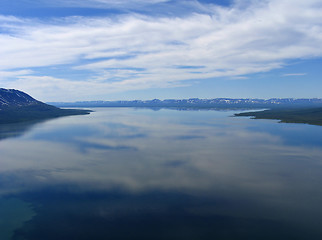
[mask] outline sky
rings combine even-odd
[[[230,98],[322,98],[322,0],[142,0],[0,0],[0,87],[18,89],[24,91],[39,100],[47,102],[106,100],[209,98],[225,97]]]

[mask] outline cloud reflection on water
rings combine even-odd
[[[225,181],[225,185],[233,184],[241,185],[251,181],[253,185],[262,185],[267,176],[270,184],[275,183],[277,188],[282,186],[280,179],[273,179],[271,173],[276,177],[275,164],[279,164],[283,171],[287,171],[283,163],[288,164],[297,159],[319,165],[322,156],[321,149],[301,148],[284,145],[282,139],[278,136],[263,132],[250,131],[239,125],[233,125],[241,119],[226,118],[214,118],[210,112],[208,121],[220,120],[221,127],[213,127],[198,125],[194,122],[190,125],[181,125],[178,121],[178,116],[171,118],[164,118],[161,113],[156,117],[129,113],[125,111],[117,112],[107,111],[105,116],[103,111],[99,120],[93,123],[93,119],[82,119],[82,121],[68,121],[63,119],[45,124],[40,128],[35,130],[30,136],[20,139],[12,139],[2,142],[1,146],[2,158],[2,173],[18,171],[22,172],[32,170],[45,171],[44,175],[51,178],[49,183],[54,183],[56,175],[58,180],[77,182],[101,182],[95,186],[105,185],[110,181],[132,191],[139,191],[149,188],[184,188],[198,190],[212,188],[216,185],[217,180]],[[184,162],[181,168],[171,168],[173,162]],[[71,123],[74,130],[69,132],[65,130]],[[62,173],[54,170],[58,168],[67,170]]]
[[[322,149],[305,145],[297,146],[285,144],[284,136],[279,135],[278,129],[283,129],[285,125],[267,121],[262,123],[275,131],[261,131],[249,130],[254,120],[228,117],[230,112],[180,112],[165,110],[154,112],[147,110],[109,109],[98,109],[89,117],[85,118],[81,116],[59,119],[39,125],[23,137],[4,140],[0,144],[1,158],[0,181],[0,194],[4,195],[29,191],[37,191],[48,188],[63,187],[72,193],[123,191],[132,194],[143,194],[151,191],[178,192],[194,196],[202,196],[235,203],[221,209],[212,205],[196,206],[189,210],[202,214],[214,212],[229,215],[247,215],[247,209],[239,206],[254,206],[258,211],[249,211],[250,217],[265,215],[269,220],[278,217],[290,219],[293,213],[302,216],[303,218],[294,217],[294,221],[314,220],[322,215],[322,211],[318,204],[322,197],[320,186],[322,182]],[[298,125],[298,132],[301,133],[302,125]],[[308,209],[309,205],[317,208]]]

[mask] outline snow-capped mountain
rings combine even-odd
[[[91,112],[86,110],[70,109],[61,109],[57,107],[38,101],[29,95],[21,91],[13,89],[6,89],[0,88],[0,124],[14,123],[21,122],[31,121],[42,120],[59,117],[73,115],[79,115],[88,114]]]
[[[35,104],[39,104],[40,102],[36,100],[29,95],[21,91],[13,89],[8,89],[0,88],[0,107],[9,106],[26,106]]]

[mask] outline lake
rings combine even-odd
[[[166,109],[157,110],[128,108],[94,108],[90,115],[65,117],[43,122],[0,125],[0,240],[34,240],[141,239],[193,240],[234,239],[322,239],[322,127],[302,124],[286,124],[271,120],[260,120],[232,117],[238,110],[222,111],[208,110],[190,111]]]

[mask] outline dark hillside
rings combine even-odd
[[[235,116],[251,116],[255,118],[256,119],[274,119],[281,120],[281,122],[290,123],[305,123],[315,125],[322,125],[322,108],[305,108],[301,109],[275,109],[267,110],[256,112],[250,112],[235,114]]]
[[[89,114],[90,111],[85,110],[67,109],[62,109],[40,102],[33,98],[29,95],[23,92],[17,90],[11,89],[6,89],[0,88],[0,124],[20,122],[36,120],[40,120],[54,118],[63,116],[76,115]]]
[[[18,106],[25,106],[33,104],[37,104],[40,103],[40,102],[36,100],[29,95],[21,91],[20,91],[13,89],[6,89],[0,88],[0,105],[1,109],[3,107],[9,106],[7,107]]]

